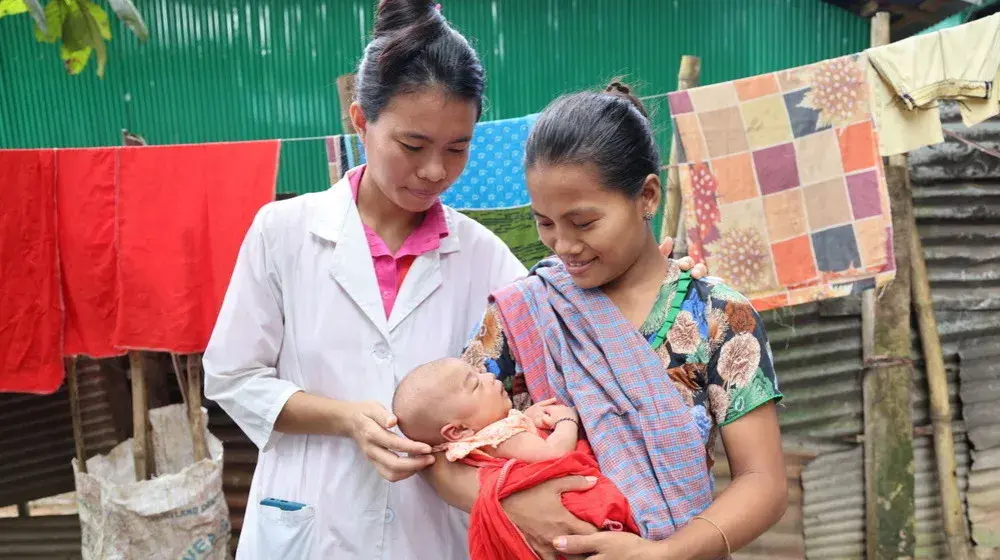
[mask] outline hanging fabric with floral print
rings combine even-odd
[[[750,299],[758,311],[855,293],[884,285],[895,276],[891,219],[884,172],[869,101],[865,54],[847,56],[789,70],[672,93],[669,98],[674,127],[689,254]]]

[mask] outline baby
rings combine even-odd
[[[463,360],[447,358],[417,367],[402,380],[395,392],[392,405],[400,429],[407,438],[434,446],[436,451],[446,451],[447,460],[456,461],[474,453],[481,453],[492,457],[514,459],[532,463],[562,457],[575,449],[578,441],[579,419],[573,408],[556,404],[556,400],[552,399],[535,404],[522,413],[514,408],[501,382],[489,373],[480,372]],[[551,431],[547,438],[538,433],[539,428]]]
[[[602,529],[639,533],[625,498],[612,482],[601,474],[596,458],[586,441],[579,440],[579,418],[576,411],[551,399],[537,403],[522,413],[512,407],[511,400],[499,380],[462,360],[446,358],[417,367],[400,382],[393,397],[392,410],[405,437],[432,445],[435,451],[444,451],[449,461],[460,461],[479,468],[480,492],[471,512],[469,534],[471,560],[538,558],[502,510],[499,501],[509,495],[552,479],[575,475],[594,477],[597,481],[594,487],[582,492],[567,492],[562,495],[563,504],[572,514]]]

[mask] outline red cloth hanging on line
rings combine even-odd
[[[117,148],[58,150],[56,155],[59,245],[63,300],[65,305],[64,344],[63,353],[68,356],[83,355],[100,358],[124,354],[122,350],[115,348],[112,341],[118,309],[117,250],[115,243],[115,204]]]
[[[0,150],[0,392],[52,393],[61,385],[64,377],[61,349],[63,314],[59,283],[56,215],[55,150]]]
[[[134,348],[189,353],[203,350],[211,333],[244,235],[260,207],[274,199],[280,141],[255,142],[157,147],[0,151],[0,392],[51,393],[64,381],[62,355],[114,356]]]
[[[185,353],[204,351],[223,300],[242,240],[259,208],[274,198],[281,142],[273,141],[125,148],[119,149],[118,200],[118,281],[120,302],[113,342],[117,348],[157,350]]]

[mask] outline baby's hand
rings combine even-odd
[[[545,428],[546,426],[544,419],[546,409],[557,402],[557,399],[551,398],[534,404],[524,411],[525,416],[534,423],[535,426],[539,428]]]
[[[543,419],[546,427],[553,430],[556,424],[562,420],[570,420],[578,424],[579,422],[579,417],[577,412],[574,408],[562,405],[551,405],[546,407]]]

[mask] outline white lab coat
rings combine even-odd
[[[445,208],[450,235],[442,239],[440,248],[415,259],[387,321],[360,216],[345,178],[327,191],[269,204],[259,212],[244,241],[213,335],[204,357],[206,396],[219,404],[261,449],[252,483],[237,556],[238,560],[268,560],[281,554],[281,534],[298,544],[285,557],[325,559],[446,560],[467,558],[467,515],[445,504],[419,475],[393,485],[380,477],[351,438],[281,434],[272,427],[287,399],[298,390],[346,401],[375,400],[389,408],[396,383],[415,366],[440,357],[459,355],[482,316],[489,293],[525,274],[524,267],[491,231],[452,209]],[[304,510],[289,513],[258,505],[266,497],[307,503]]]

